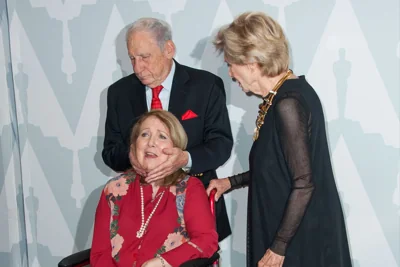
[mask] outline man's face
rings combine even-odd
[[[172,41],[167,41],[163,50],[160,49],[155,38],[151,33],[144,31],[133,32],[127,43],[128,52],[134,72],[140,81],[145,85],[152,88],[161,84],[165,80],[169,73],[172,63],[172,59],[175,52],[175,48]]]

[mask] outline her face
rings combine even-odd
[[[246,64],[242,65],[231,63],[227,62],[226,60],[229,70],[229,76],[237,81],[239,85],[245,93],[251,92],[255,94],[259,94],[258,84],[257,79],[258,79],[257,74],[259,74],[259,72],[254,70],[254,66],[251,66],[251,64]]]
[[[161,151],[165,148],[172,148],[173,144],[172,140],[170,136],[170,130],[156,117],[152,116],[144,120],[140,126],[139,135],[135,143],[136,149],[135,153],[139,163],[144,169],[148,171],[153,169],[168,159],[168,155],[165,154]]]

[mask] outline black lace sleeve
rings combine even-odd
[[[287,202],[285,211],[273,243],[271,247],[271,251],[283,256],[290,241],[295,234],[301,222],[313,193],[314,187],[312,176],[312,171],[310,153],[310,143],[311,115],[306,105],[301,101],[301,97],[291,95],[276,102],[276,126],[285,159],[292,181],[292,188]]]
[[[231,187],[229,191],[243,187],[248,186],[250,177],[250,172],[249,171],[228,177],[229,181],[230,181]]]

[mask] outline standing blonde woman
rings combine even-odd
[[[322,267],[351,267],[351,262],[343,214],[332,170],[326,135],[324,116],[319,98],[314,90],[307,82],[304,76],[296,76],[289,68],[289,52],[287,40],[280,25],[267,15],[256,12],[248,12],[239,16],[230,24],[222,28],[218,33],[214,43],[217,49],[223,53],[229,68],[229,75],[238,82],[244,92],[250,92],[261,97],[264,101],[260,105],[253,138],[254,142],[249,157],[249,171],[228,178],[211,181],[208,192],[214,188],[218,189],[217,198],[227,190],[249,185],[248,207],[247,256],[247,266]]]

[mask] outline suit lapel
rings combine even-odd
[[[182,104],[185,103],[187,91],[187,87],[185,90],[185,83],[189,80],[189,76],[185,69],[178,63],[174,60],[175,62],[175,72],[172,85],[170,98],[169,103],[168,111],[172,113],[180,120],[180,116],[183,114],[185,106],[185,105]]]
[[[145,91],[145,86],[139,81],[135,75],[136,74],[131,74],[133,75],[132,80],[132,88],[129,88],[130,93],[129,95],[133,114],[136,117],[141,115],[148,111],[148,110]]]

